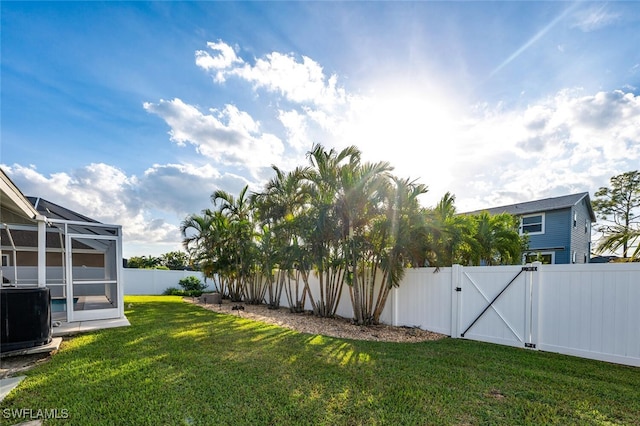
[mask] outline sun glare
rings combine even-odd
[[[344,133],[347,143],[358,145],[362,150],[366,161],[389,161],[395,169],[394,173],[401,177],[410,177],[428,185],[431,189],[440,191],[441,184],[445,187],[451,173],[456,147],[456,123],[460,120],[455,117],[451,103],[444,97],[405,91],[380,94],[361,99],[355,109],[354,119],[349,121]]]

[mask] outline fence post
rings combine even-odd
[[[536,268],[532,273],[530,299],[530,322],[528,330],[530,331],[529,341],[533,344],[532,348],[538,350],[540,345],[539,340],[539,328],[540,294],[543,277],[542,272],[543,263],[537,261],[532,264]]]
[[[530,349],[535,349],[535,342],[532,342],[531,338],[532,316],[532,283],[536,268],[531,263],[527,263],[523,270],[527,270],[524,276],[524,331],[523,339],[524,347]]]
[[[459,330],[459,317],[461,300],[462,282],[462,274],[463,266],[456,264],[452,265],[451,282],[451,309],[450,332],[451,338],[458,338]]]

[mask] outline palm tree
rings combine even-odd
[[[456,214],[455,200],[455,196],[448,191],[441,199],[434,208],[430,209],[426,212],[427,230],[425,238],[428,243],[428,249],[429,253],[428,260],[429,264],[436,267],[449,266],[455,263],[468,263],[469,249],[469,242],[473,229],[473,223],[469,216],[460,215]]]
[[[183,245],[189,254],[192,262],[197,262],[205,277],[213,279],[215,288],[224,296],[228,294],[229,270],[230,263],[225,246],[229,240],[229,226],[227,218],[218,211],[213,211],[209,209],[204,209],[201,215],[193,214],[188,216],[181,224],[181,232],[183,236]]]
[[[360,157],[360,152],[355,146],[348,147],[339,152],[333,149],[327,151],[317,143],[307,155],[311,165],[308,177],[310,184],[310,207],[304,219],[308,227],[303,239],[307,242],[311,260],[319,278],[320,288],[320,294],[315,309],[315,313],[320,316],[334,316],[341,296],[345,275],[340,230],[339,220],[336,213],[336,199],[339,188],[340,168],[346,163],[358,164]]]
[[[255,252],[254,247],[254,227],[252,221],[252,207],[247,193],[248,189],[248,184],[241,191],[237,198],[222,190],[216,190],[211,196],[211,200],[215,207],[219,205],[218,211],[228,218],[229,232],[225,247],[227,253],[226,257],[233,263],[234,271],[229,289],[231,301],[241,301],[245,294],[245,285],[251,277],[253,264],[252,256]]]
[[[360,151],[354,146],[338,151],[316,144],[308,154],[309,166],[287,173],[272,165],[275,175],[260,193],[248,197],[248,186],[244,187],[237,198],[222,190],[215,191],[210,197],[217,209],[188,217],[183,224],[184,245],[197,255],[208,273],[219,275],[233,301],[245,299],[248,303],[261,303],[268,297],[269,306],[278,307],[283,289],[292,310],[303,310],[308,296],[316,316],[334,316],[346,281],[356,322],[362,324],[378,322],[391,289],[399,284],[406,267],[425,265],[427,260],[437,267],[461,261],[491,264],[516,262],[522,243],[512,217],[468,216],[456,215],[453,195],[447,193],[434,209],[424,210],[417,199],[428,190],[425,185],[393,176],[388,162],[362,163]],[[309,273],[312,269],[319,278],[319,294],[315,299],[309,288]]]
[[[640,244],[636,244],[636,241],[640,241],[640,229],[634,229],[620,225],[609,225],[608,228],[609,234],[604,237],[599,243],[596,252],[601,254],[608,251],[613,253],[622,248],[623,258],[632,260],[640,259]],[[635,244],[637,246],[633,252],[629,253]]]
[[[507,213],[492,215],[485,211],[475,216],[475,231],[473,235],[473,262],[477,265],[486,265],[488,266],[506,264],[520,264],[521,260],[523,245],[518,229],[519,224],[517,218]]]
[[[385,199],[391,165],[386,162],[360,164],[354,161],[342,166],[339,171],[339,185],[336,203],[337,212],[341,227],[341,238],[344,244],[343,254],[344,268],[348,272],[346,276],[349,286],[355,321],[359,324],[369,323],[371,314],[372,298],[367,296],[374,293],[366,291],[374,285],[367,276],[364,270],[357,267],[371,256],[371,247],[367,240],[367,233],[374,219],[381,214]]]
[[[377,247],[372,258],[376,259],[376,264],[370,275],[372,278],[369,285],[369,317],[371,323],[378,323],[391,289],[399,285],[404,275],[406,267],[419,265],[424,257],[424,216],[418,200],[419,196],[427,192],[427,187],[414,181],[393,177],[393,183],[389,188],[386,213],[378,224],[372,228],[374,237],[371,241],[378,241]],[[382,278],[377,297],[374,304],[373,297],[373,292],[376,281],[376,273],[379,268],[382,272]]]
[[[273,262],[277,269],[276,276],[268,287],[269,305],[278,308],[282,290],[284,289],[290,309],[296,313],[304,310],[307,294],[310,298],[311,304],[315,309],[315,302],[308,286],[307,271],[301,272],[299,265],[306,263],[301,261],[303,252],[300,248],[300,219],[307,205],[309,193],[305,179],[310,170],[299,167],[287,174],[276,166],[272,166],[276,175],[266,184],[263,192],[255,195],[255,205],[262,224],[271,232],[274,254]],[[303,288],[300,287],[300,277],[304,274],[305,278]]]
[[[207,237],[210,229],[213,213],[211,210],[207,209],[202,211],[202,215],[192,214],[186,217],[181,223],[180,230],[183,237],[183,246],[192,259],[193,260],[197,255],[198,250],[200,249],[203,242]]]
[[[416,240],[418,229],[424,232],[419,214],[420,208],[416,198],[426,191],[426,187],[407,180],[395,178],[390,173],[392,169],[388,162],[362,163],[359,150],[352,146],[338,152],[334,150],[326,151],[321,145],[315,145],[309,156],[311,167],[309,178],[311,182],[311,206],[306,217],[308,233],[301,238],[311,246],[310,253],[320,281],[320,298],[317,305],[317,314],[323,316],[334,316],[345,280],[349,287],[355,321],[360,324],[367,324],[378,321],[390,289],[399,284],[404,267],[414,261],[412,254],[420,252],[417,244],[409,244]],[[379,274],[382,274],[383,287],[375,299],[375,290]]]

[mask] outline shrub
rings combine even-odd
[[[170,287],[165,290],[162,294],[164,295],[181,296],[194,297],[198,297],[202,295],[202,290],[189,290],[179,289],[175,287]]]
[[[196,276],[189,276],[181,279],[179,282],[180,287],[186,291],[199,291],[201,295],[203,290],[207,287],[206,284],[202,283]]]

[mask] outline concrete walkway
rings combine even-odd
[[[0,403],[8,395],[10,391],[17,387],[20,382],[27,376],[23,376],[9,377],[11,378],[0,379]]]

